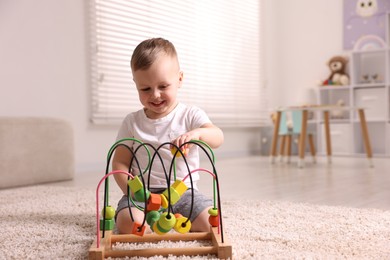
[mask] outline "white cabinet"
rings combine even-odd
[[[382,87],[361,88],[354,90],[354,102],[356,107],[360,107],[365,108],[365,116],[368,121],[386,121],[387,109],[386,89],[383,85]]]
[[[335,105],[341,101],[347,106],[365,108],[365,113],[372,149],[374,156],[390,156],[390,48],[390,42],[387,42],[387,46],[377,49],[354,51],[350,52],[349,66],[350,86],[320,86],[318,89],[318,103],[321,105]],[[356,111],[350,111],[342,114],[330,115],[330,123],[333,153],[341,155],[342,154],[356,155],[365,153],[359,118]],[[321,117],[316,125],[320,133],[317,142],[320,152],[325,153],[326,148],[323,139],[323,119]],[[390,20],[388,17],[386,31],[389,35],[390,29]],[[385,37],[389,40],[390,36]]]

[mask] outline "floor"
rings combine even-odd
[[[235,199],[239,200],[246,199],[277,200],[318,204],[325,205],[365,208],[374,208],[390,210],[390,158],[374,158],[374,168],[369,167],[367,158],[333,157],[333,162],[329,165],[325,157],[318,157],[316,165],[307,157],[304,169],[297,168],[297,162],[293,159],[290,164],[278,162],[272,165],[268,157],[254,156],[250,157],[222,159],[218,160],[216,166],[219,179],[221,198],[226,200]],[[96,186],[102,175],[95,173],[77,174],[73,181],[60,183],[57,185],[86,186]],[[200,190],[211,196],[212,192],[212,179],[210,175],[202,173],[199,185]],[[212,169],[203,161],[202,166],[208,169]]]

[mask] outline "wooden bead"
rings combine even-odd
[[[182,181],[181,180],[177,180],[173,183],[172,187],[178,192],[181,197],[188,188],[186,184]]]
[[[142,189],[137,191],[137,192],[134,193],[134,197],[136,201],[143,202],[145,201],[145,195],[143,187]],[[148,200],[150,196],[150,193],[147,189],[146,191],[146,200]]]
[[[153,226],[154,222],[158,221],[160,218],[160,213],[157,211],[151,211],[146,214],[146,220],[149,226]]]
[[[170,231],[167,231],[163,230],[158,224],[158,222],[155,222],[152,227],[153,232],[154,232],[159,235],[163,235]]]
[[[143,189],[143,185],[141,181],[138,177],[139,176],[135,176],[134,178],[129,180],[128,182],[128,186],[129,186],[131,191],[134,193],[135,193],[140,190]]]
[[[217,216],[209,216],[209,222],[212,227],[217,227],[219,224],[219,217]]]
[[[177,203],[178,200],[179,202],[180,197],[181,197],[179,193],[172,187],[169,188],[170,192],[170,201],[171,205],[173,205]],[[166,189],[162,194],[167,198],[169,197],[168,194],[168,189]]]
[[[184,234],[189,232],[191,228],[191,221],[189,221],[186,223],[184,222],[186,222],[188,218],[182,217],[181,217],[176,220],[176,225],[175,223],[174,229],[176,232]]]
[[[161,206],[161,198],[160,194],[157,194],[151,193],[149,198],[148,200],[147,207],[147,211],[150,211],[159,210]]]
[[[216,208],[210,208],[208,211],[208,213],[212,216],[218,216],[218,209]]]
[[[172,147],[171,150],[171,154],[175,156],[175,153],[176,155],[176,157],[181,157],[183,152],[184,157],[185,156],[186,156],[188,151],[187,149],[183,150],[182,149],[182,153],[178,152],[176,153],[176,150],[177,152],[177,148],[176,147]]]
[[[175,213],[174,215],[176,219],[180,219],[179,218],[183,217],[182,214],[178,213]]]
[[[168,216],[168,212],[163,212],[165,213],[162,213],[159,220],[158,221],[159,226],[164,230],[171,230],[174,226],[176,222],[176,219],[173,213],[170,213]]]
[[[161,200],[161,207],[164,207],[162,208],[167,209],[168,207],[169,206],[167,197],[163,194],[160,194]]]
[[[139,236],[143,236],[145,231],[146,227],[145,225],[141,226],[142,225],[136,222],[134,222],[133,225],[132,230],[132,234],[138,235]]]
[[[107,206],[103,208],[101,212],[101,215],[104,219],[104,208],[106,212],[105,212],[106,214],[105,219],[113,219],[115,216],[115,210],[114,208],[110,206]]]

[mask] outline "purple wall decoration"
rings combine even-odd
[[[343,43],[344,49],[348,50],[352,49],[359,50],[385,47],[386,35],[385,31],[386,27],[386,18],[387,14],[390,10],[390,0],[344,0],[344,7],[343,28],[344,32]]]

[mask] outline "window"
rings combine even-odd
[[[90,8],[91,18],[91,41],[92,51],[91,55],[92,109],[92,122],[99,124],[120,123],[126,114],[140,109],[141,107],[131,73],[130,60],[134,48],[143,40],[154,37],[162,37],[171,41],[176,47],[184,77],[183,87],[179,90],[179,98],[181,102],[198,106],[205,110],[213,122],[219,126],[259,126],[267,115],[265,88],[263,85],[262,48],[261,0],[232,0],[228,1],[218,0],[213,1],[167,0],[163,1],[151,0],[92,0]]]

